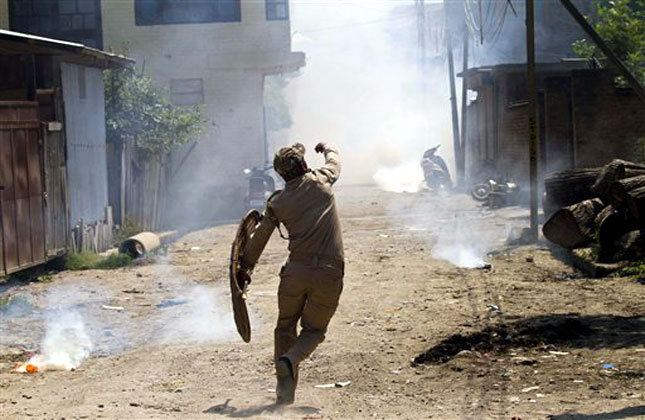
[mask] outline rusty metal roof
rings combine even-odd
[[[61,56],[64,61],[72,62],[89,66],[103,68],[111,68],[129,66],[134,64],[134,60],[125,56],[104,51],[93,48],[77,43],[16,32],[4,30],[0,30],[0,55],[54,55]]]

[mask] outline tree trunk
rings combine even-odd
[[[576,248],[585,244],[591,240],[591,234],[593,233],[595,217],[600,213],[603,208],[602,200],[596,199],[586,200],[577,204],[560,209],[543,225],[543,235],[550,241],[566,248]]]
[[[633,189],[627,193],[625,201],[628,209],[631,215],[641,227],[645,221],[645,182],[643,186]]]
[[[612,184],[622,179],[634,177],[641,175],[645,175],[645,165],[639,164],[618,159],[614,159],[614,160],[602,168],[596,180],[590,190],[597,196],[600,197],[606,202],[608,192]]]
[[[620,210],[624,208],[627,204],[627,195],[631,191],[645,186],[645,175],[629,178],[628,178],[617,181],[611,184],[606,195],[606,199],[610,205],[612,205],[615,209]]]
[[[549,196],[545,193],[544,193],[542,198],[542,202],[544,217],[547,221],[557,210],[561,209],[559,208],[561,207],[552,202]]]
[[[584,169],[576,169],[553,173],[546,177],[544,183],[548,200],[554,205],[560,208],[578,203],[595,197],[595,194],[591,192],[591,188],[601,171],[601,168],[586,168]]]
[[[598,259],[599,262],[609,262],[615,251],[615,243],[620,237],[633,228],[633,223],[627,219],[625,212],[620,212],[611,206],[607,206],[597,215],[594,224],[599,246]]]
[[[613,261],[639,261],[645,259],[645,239],[640,231],[636,230],[637,231],[631,231],[625,234],[618,239],[616,245],[616,250],[612,258]]]

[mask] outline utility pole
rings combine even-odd
[[[527,62],[528,98],[529,152],[530,203],[530,233],[533,240],[537,240],[538,236],[538,167],[537,169],[538,159],[537,155],[538,149],[537,114],[537,96],[535,66],[535,55],[534,4],[534,0],[526,0],[526,28]]]
[[[423,77],[425,76],[426,56],[426,30],[425,7],[424,0],[415,0],[415,4],[417,19],[417,42],[419,55],[418,57],[419,63],[419,67]]]
[[[459,127],[459,120],[456,97],[454,62],[451,33],[448,30],[447,35],[447,43],[450,86],[450,98],[452,114],[453,141],[455,162],[456,166],[456,172],[458,176],[464,171],[460,161],[461,151],[461,145]]]
[[[466,137],[467,114],[466,110],[467,106],[467,94],[468,84],[467,86],[468,79],[466,74],[468,69],[469,37],[468,29],[464,28],[463,34],[464,38],[463,49],[462,93],[461,114],[460,148],[460,152],[458,160],[456,160],[458,173],[457,176],[459,185],[463,185],[465,178],[465,169]]]

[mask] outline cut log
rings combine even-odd
[[[544,183],[547,196],[551,203],[555,206],[559,208],[572,205],[597,196],[591,192],[591,188],[601,172],[601,168],[584,168],[582,169],[576,169],[558,172],[553,173],[546,177]]]
[[[611,206],[618,210],[624,209],[627,204],[627,194],[633,190],[640,188],[645,187],[645,175],[640,175],[642,176],[633,177],[620,180],[613,183],[610,187],[606,195],[606,199]]]
[[[553,202],[550,198],[546,193],[543,194],[542,201],[543,211],[545,220],[548,220],[556,211],[560,209],[560,207],[554,203]]]
[[[645,239],[643,235],[640,231],[636,230],[637,231],[631,231],[620,237],[616,244],[616,251],[613,257],[613,261],[640,261],[645,259]]]
[[[597,216],[594,223],[597,241],[599,246],[598,253],[598,262],[610,262],[616,249],[616,241],[623,235],[633,229],[634,223],[627,216],[624,211],[619,212],[611,206],[606,206]]]
[[[543,235],[550,241],[566,248],[572,249],[582,246],[590,241],[594,228],[594,222],[597,216],[602,210],[604,206],[601,200],[597,199],[587,200],[580,203],[560,209],[543,225]]]
[[[633,189],[626,194],[625,200],[629,211],[634,220],[641,226],[645,223],[645,185],[638,188]]]
[[[645,165],[618,159],[615,159],[603,167],[590,190],[597,196],[604,199],[607,195],[610,188],[613,183],[622,179],[643,175],[645,175]]]

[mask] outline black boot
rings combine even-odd
[[[276,362],[276,369],[277,383],[276,394],[277,392],[276,400],[276,404],[281,405],[288,405],[294,403],[295,397],[296,381],[293,367],[289,359],[285,357],[280,357]]]

